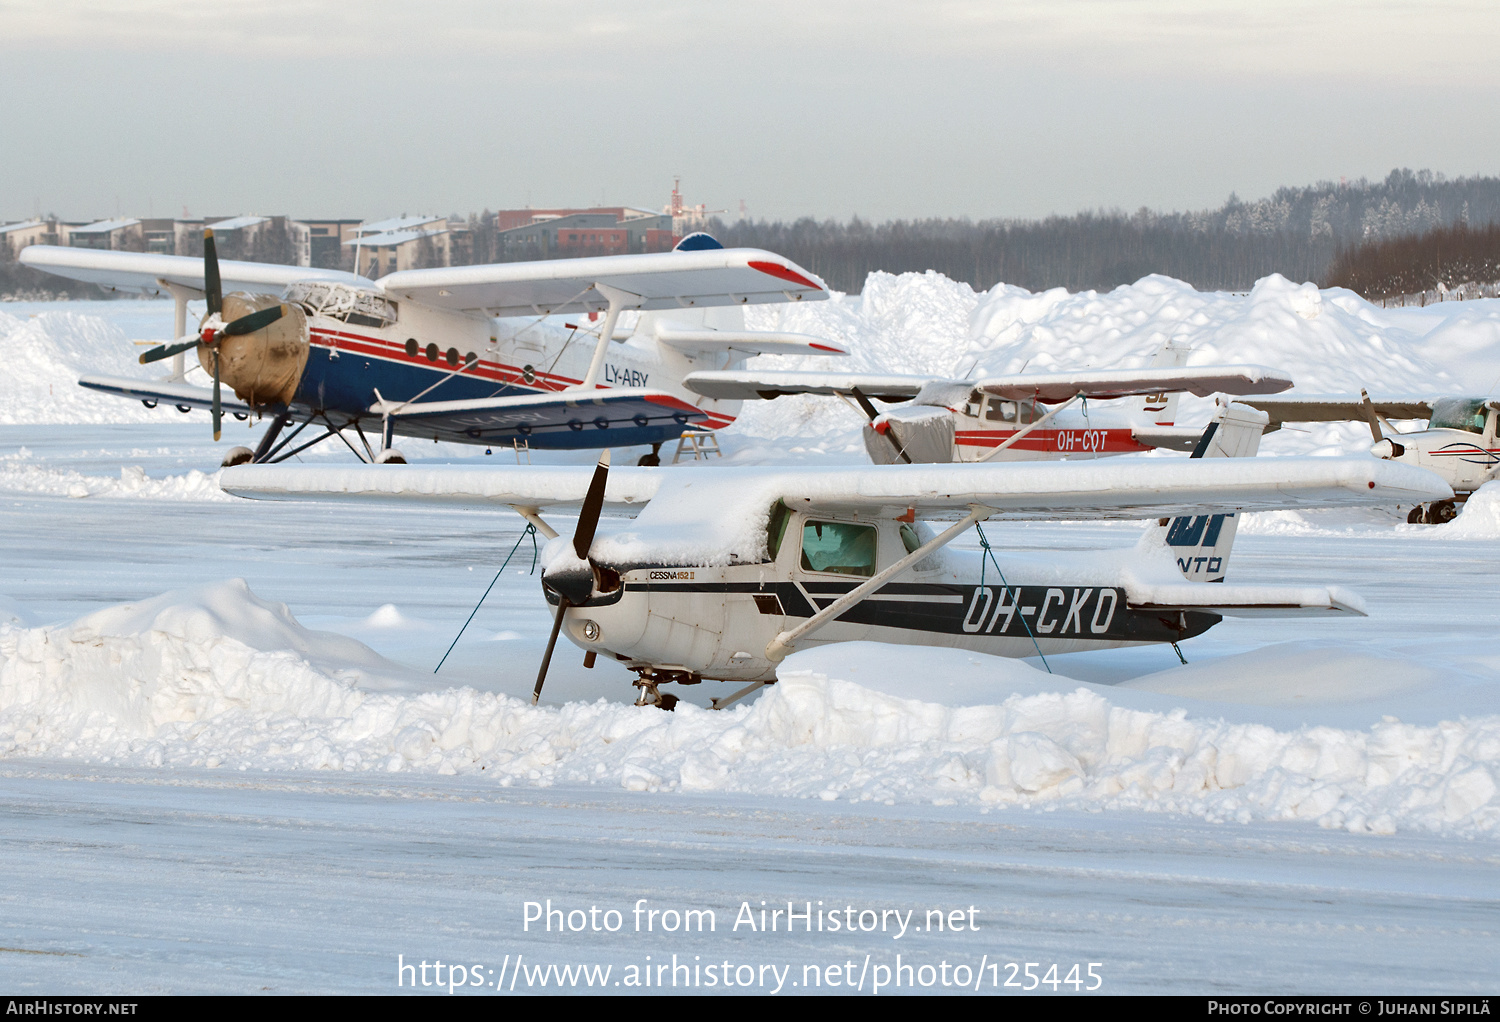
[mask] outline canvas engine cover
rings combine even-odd
[[[290,403],[297,390],[309,357],[309,333],[306,315],[299,305],[287,303],[287,312],[267,327],[249,334],[220,337],[220,378],[240,399],[253,407]],[[248,314],[283,304],[277,296],[237,292],[224,296],[221,317],[227,323]],[[209,346],[201,345],[197,349],[200,363],[206,372],[213,374],[213,356]]]

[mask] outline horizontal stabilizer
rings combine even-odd
[[[1156,585],[1126,584],[1127,600],[1132,608],[1167,612],[1202,611],[1237,617],[1290,617],[1316,615],[1367,616],[1364,601],[1356,594],[1339,586],[1265,586],[1194,582]]]
[[[1071,372],[1019,374],[981,379],[974,386],[983,392],[1009,399],[1025,399],[1054,403],[1068,400],[1081,393],[1090,398],[1104,399],[1165,393],[1183,392],[1205,397],[1217,393],[1237,395],[1272,394],[1289,389],[1293,384],[1291,378],[1282,371],[1259,365],[1237,364],[1189,367],[1158,366],[1140,369],[1094,370]]]
[[[655,328],[655,337],[662,345],[686,352],[722,352],[730,350],[754,354],[765,353],[813,355],[847,355],[848,352],[815,336],[795,333],[758,331],[740,331],[680,328],[663,323]]]
[[[97,376],[84,376],[79,381],[79,386],[116,396],[157,403],[211,410],[213,402],[212,388],[179,383]],[[254,409],[235,398],[226,389],[221,404],[225,412],[236,414],[250,414]]]
[[[814,394],[829,396],[852,393],[856,388],[867,397],[887,402],[904,401],[913,397],[932,379],[928,376],[846,372],[726,370],[694,372],[684,377],[683,384],[688,389],[709,398],[739,400],[768,399],[787,395]]]
[[[1163,426],[1133,426],[1131,431],[1136,442],[1146,447],[1190,452],[1195,449],[1203,434],[1203,427]]]

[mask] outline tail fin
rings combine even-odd
[[[1174,425],[1180,393],[1159,393],[1145,396],[1141,400],[1141,410],[1147,421],[1159,425]],[[1155,354],[1150,363],[1150,367],[1177,367],[1185,365],[1192,350],[1188,343],[1175,339],[1168,339]]]
[[[1171,552],[1184,576],[1193,582],[1223,582],[1239,519],[1235,513],[1214,515],[1186,516],[1161,520],[1149,530],[1142,543],[1163,543]],[[1257,453],[1262,433],[1269,420],[1266,413],[1245,405],[1232,402],[1221,406],[1205,431],[1191,458],[1226,457],[1254,457]]]

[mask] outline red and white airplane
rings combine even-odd
[[[1203,426],[1179,427],[1174,420],[1181,393],[1247,395],[1274,394],[1293,386],[1287,374],[1260,365],[1238,364],[1188,367],[1183,364],[1190,351],[1167,343],[1146,368],[1019,374],[964,381],[920,376],[832,372],[749,372],[741,370],[698,372],[684,382],[697,393],[722,400],[770,398],[793,394],[836,395],[857,403],[870,420],[863,434],[867,450],[876,464],[1056,460],[1102,457],[1164,448],[1192,451],[1203,434]],[[880,414],[870,400],[906,402]],[[1134,405],[1089,403],[1129,397],[1140,398]]]
[[[176,302],[174,341],[144,353],[142,363],[174,358],[174,371],[164,380],[84,376],[81,386],[155,405],[211,409],[217,441],[223,410],[241,418],[269,413],[273,420],[256,449],[234,448],[224,463],[278,462],[334,435],[365,461],[402,461],[392,446],[394,436],[560,450],[653,444],[643,464],[654,464],[658,446],[688,430],[722,428],[736,419],[740,402],[707,397],[685,384],[698,371],[734,369],[759,352],[846,355],[843,350],[810,335],[746,331],[740,306],[826,299],[826,284],[782,256],[756,249],[726,249],[706,234],[690,235],[673,252],[400,271],[374,281],[340,271],[217,260],[211,231],[206,231],[204,258],[43,246],[28,246],[18,258],[28,267],[126,292],[173,296]],[[526,329],[501,331],[496,319],[572,315],[583,325],[565,337]],[[186,383],[182,358],[191,350],[214,381],[211,388]],[[187,302],[204,299],[209,310],[195,331],[187,330]],[[627,310],[641,313],[632,332],[616,329]]]

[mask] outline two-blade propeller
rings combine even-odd
[[[559,570],[543,572],[543,584],[559,594],[558,607],[533,693],[533,705],[537,705],[565,614],[570,607],[580,605],[592,594],[595,582],[595,571],[589,553],[602,509],[611,455],[607,449],[601,455],[583,502],[573,540],[573,550],[577,561],[562,566]]]
[[[199,336],[181,339],[177,342],[151,348],[138,358],[142,365],[166,359],[203,345],[212,351],[213,373],[212,424],[215,442],[220,439],[222,413],[219,339],[223,337],[250,334],[270,326],[286,314],[288,308],[284,304],[247,314],[221,326],[206,325]],[[209,321],[222,316],[223,299],[221,278],[212,229],[205,229],[203,242],[204,254],[204,289]]]

